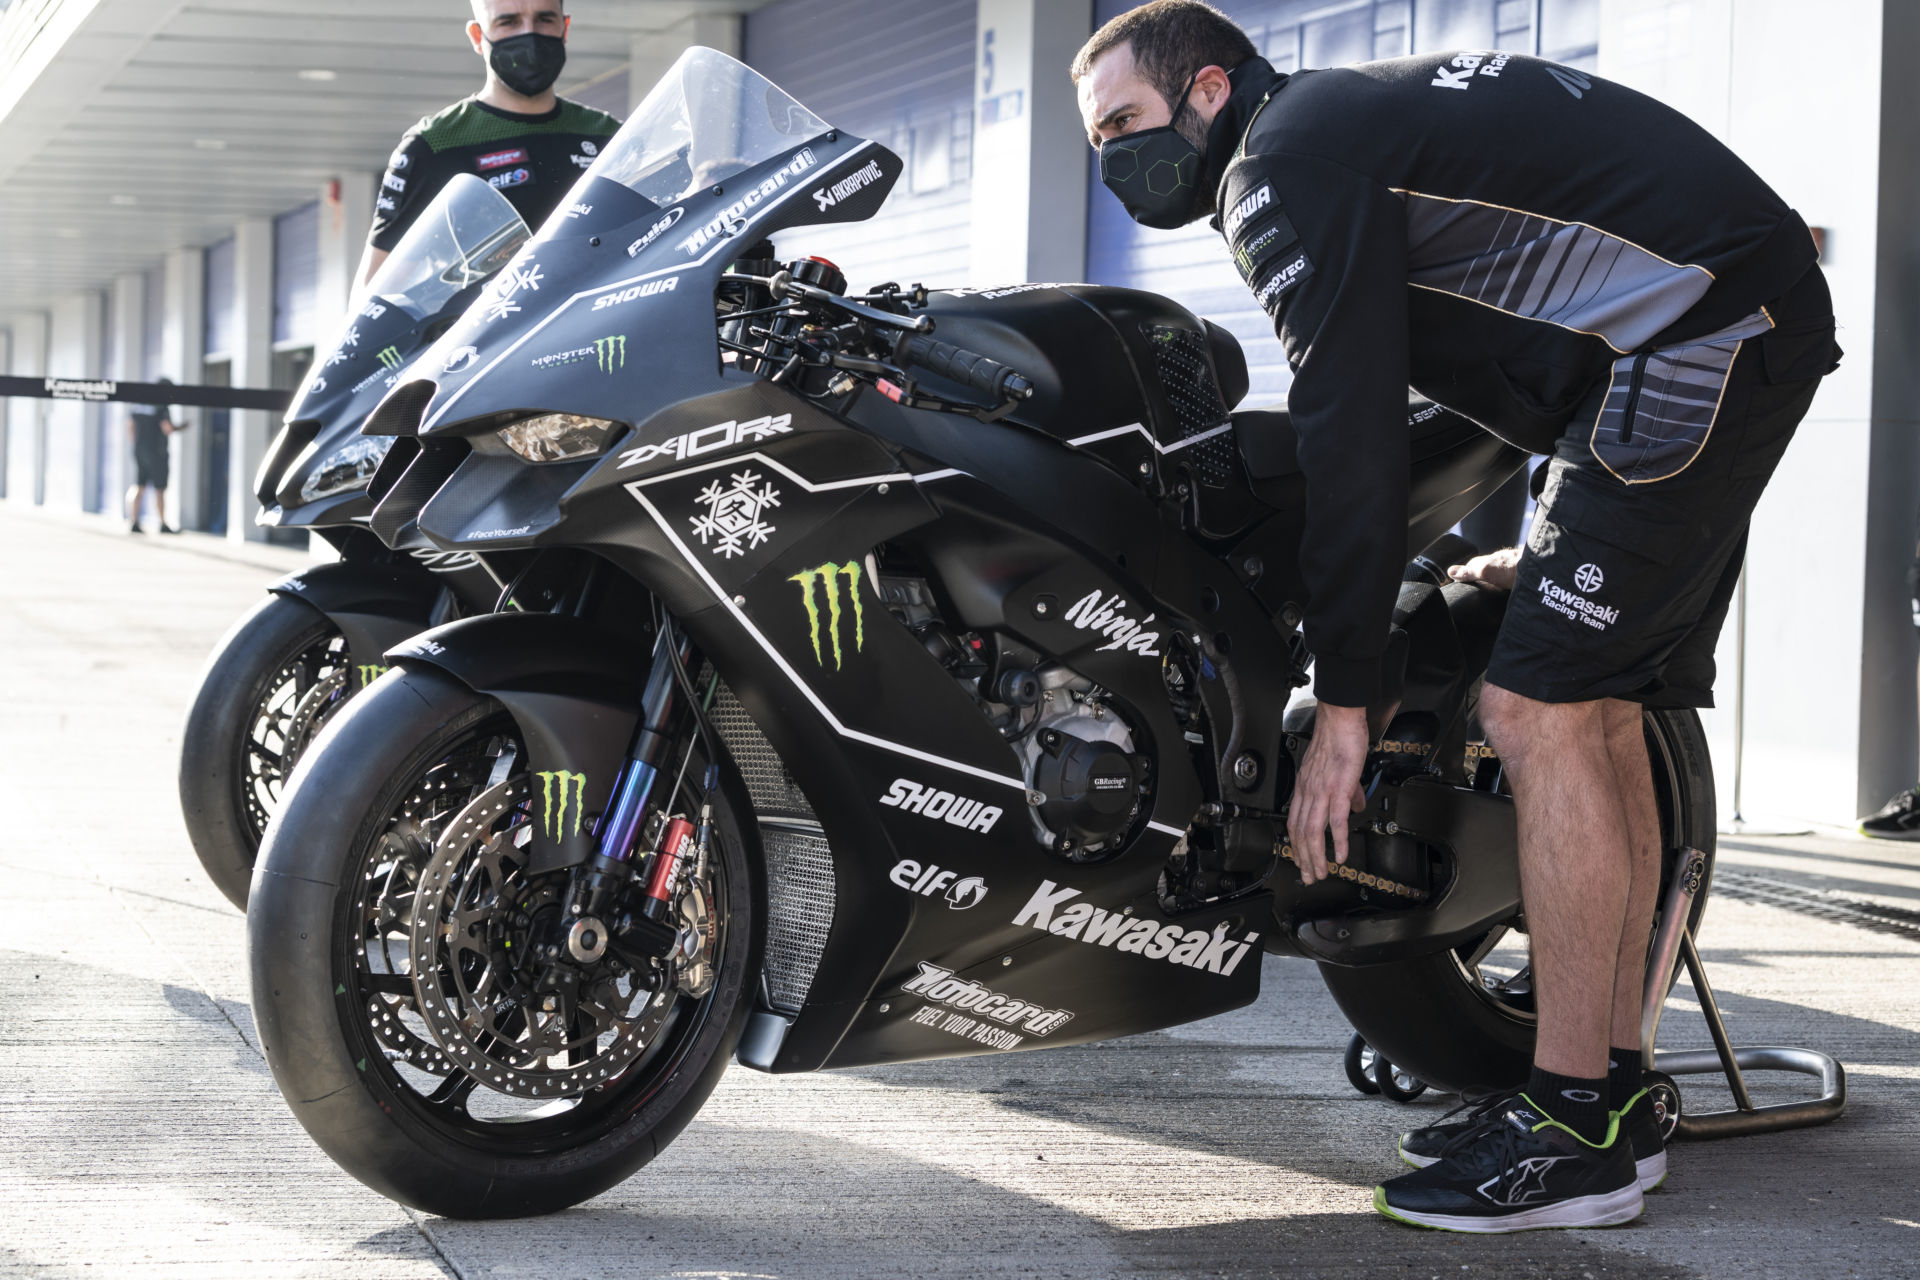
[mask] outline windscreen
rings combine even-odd
[[[619,183],[662,208],[792,149],[795,143],[828,131],[828,125],[759,73],[716,50],[696,46],[684,53],[647,95],[587,174]]]
[[[508,200],[486,182],[469,173],[454,176],[416,220],[370,282],[367,296],[397,303],[420,319],[436,314],[451,296],[499,271],[532,233]]]

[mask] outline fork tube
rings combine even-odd
[[[642,697],[641,713],[633,744],[614,790],[613,800],[597,828],[598,852],[595,865],[604,869],[610,863],[623,863],[630,857],[668,739],[666,735],[677,694],[668,644],[673,643],[671,627],[663,627],[656,641],[649,678]]]

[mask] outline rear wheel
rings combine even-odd
[[[1409,961],[1359,968],[1321,965],[1322,976],[1341,1009],[1363,1040],[1407,1073],[1451,1093],[1470,1087],[1504,1087],[1522,1084],[1530,1070],[1535,1034],[1534,999],[1524,919],[1518,917],[1455,949]],[[1716,825],[1713,777],[1706,739],[1697,714],[1690,710],[1659,710],[1646,713],[1645,725],[1664,850],[1661,899],[1686,847],[1706,854],[1706,877],[1693,902],[1688,926],[1697,931],[1704,910],[1713,863]]]
[[[255,1016],[276,1081],[307,1132],[349,1173],[397,1201],[428,1212],[472,1219],[556,1212],[608,1189],[649,1161],[688,1123],[724,1072],[748,1012],[758,924],[748,852],[724,781],[708,866],[685,880],[673,917],[680,941],[665,960],[627,963],[610,948],[588,961],[548,953],[572,873],[535,871],[528,860],[531,786],[517,728],[498,703],[432,672],[391,673],[357,698],[320,739],[266,842],[249,921]],[[661,777],[684,779],[674,812],[698,808],[690,783],[705,772],[699,750],[684,742]]]
[[[183,731],[178,786],[188,833],[205,872],[228,900],[244,911],[258,848],[299,755],[350,694],[347,641],[325,616],[302,601],[271,594],[230,629],[211,657]]]

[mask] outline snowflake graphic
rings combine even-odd
[[[346,362],[349,358],[349,353],[343,345],[326,362],[324,367],[333,367]]]
[[[502,296],[511,296],[523,289],[534,292],[538,292],[543,278],[541,269],[537,264],[528,263],[521,267],[509,267],[502,276],[499,291]]]
[[[731,475],[731,484],[723,488],[717,479],[701,492],[698,500],[706,505],[706,513],[691,520],[692,530],[710,550],[727,558],[744,555],[747,550],[764,544],[776,530],[764,517],[769,508],[779,506],[779,490],[770,484],[761,485],[762,478],[749,470]]]
[[[342,347],[356,347],[360,336],[356,325],[350,327],[342,340]]]
[[[496,300],[489,305],[486,318],[489,322],[498,320],[512,314],[518,313],[521,309],[518,303],[508,298],[501,298]]]

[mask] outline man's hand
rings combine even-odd
[[[1348,855],[1348,813],[1364,810],[1367,801],[1358,783],[1370,740],[1365,708],[1319,704],[1313,735],[1295,787],[1289,813],[1289,838],[1303,882],[1309,885],[1327,877],[1326,838],[1331,830],[1335,860],[1345,865]]]
[[[1448,574],[1452,581],[1470,583],[1485,590],[1511,591],[1515,583],[1522,548],[1510,547],[1472,558],[1463,565],[1449,567]]]

